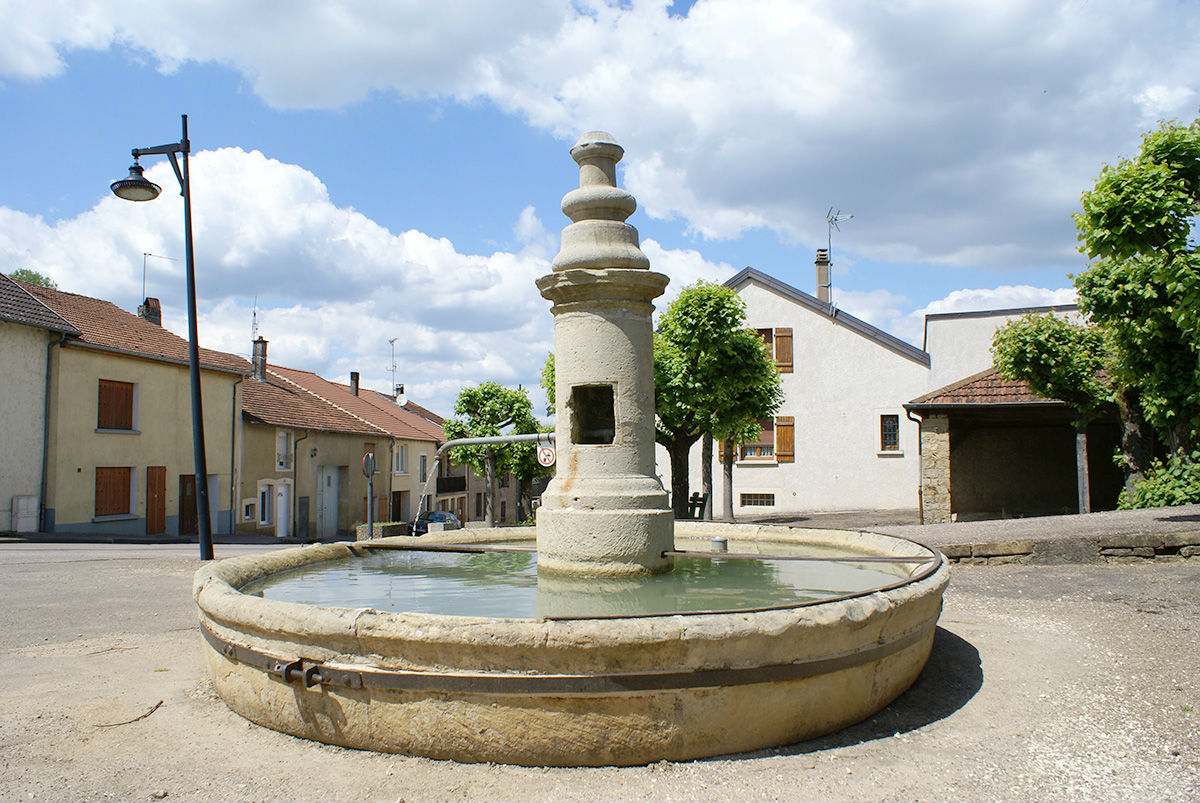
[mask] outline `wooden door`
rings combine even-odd
[[[146,504],[146,535],[164,534],[166,527],[166,466],[148,466],[147,471]]]
[[[197,495],[195,475],[179,475],[179,531],[181,535],[198,533],[198,518]]]

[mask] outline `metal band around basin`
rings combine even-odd
[[[309,687],[318,685],[351,688],[373,688],[406,691],[455,692],[503,695],[583,695],[660,690],[685,690],[793,680],[819,675],[873,662],[917,644],[931,634],[935,624],[930,622],[891,639],[848,652],[784,664],[681,672],[670,672],[533,675],[490,673],[437,673],[395,670],[360,665],[334,664],[269,654],[224,640],[202,622],[200,630],[211,647],[226,658],[259,668],[285,682],[299,682]]]

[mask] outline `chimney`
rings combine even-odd
[[[260,336],[253,341],[252,362],[252,375],[256,380],[266,382],[267,350],[267,341]]]
[[[150,297],[146,297],[143,304],[138,307],[138,316],[158,326],[162,327],[162,318],[161,305],[159,299]]]
[[[815,261],[816,273],[816,297],[823,302],[829,305],[831,298],[831,289],[829,253],[827,249],[817,249]]]
[[[359,384],[360,376],[359,372],[353,371],[350,374],[350,390],[355,396],[359,396]]]
[[[395,386],[395,400],[397,404],[402,407],[407,403],[407,400],[405,392],[405,387],[402,383]]]

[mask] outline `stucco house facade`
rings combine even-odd
[[[927,521],[951,520],[949,495],[950,423],[938,392],[993,368],[990,347],[995,330],[1026,313],[1049,313],[1079,319],[1078,309],[1071,305],[927,314],[922,349],[907,343],[837,308],[829,302],[827,256],[822,248],[816,258],[816,295],[810,294],[748,267],[726,282],[746,304],[746,322],[773,349],[785,399],[774,419],[763,423],[759,441],[743,446],[733,469],[734,517],[759,518],[800,513],[857,510],[925,511]],[[1073,436],[1064,404],[1034,398],[1030,390],[1005,387],[1005,402],[998,404],[975,383],[963,392],[981,391],[970,403],[972,414],[960,407],[951,417],[959,423],[953,440],[958,490],[955,512],[972,518],[1060,511],[1069,505],[1075,478]],[[1110,422],[1099,422],[1089,430],[1089,463],[1094,466],[1093,503],[1097,508],[1111,507],[1113,435]],[[1028,462],[1045,470],[1015,471],[984,487],[982,477],[993,477],[1023,444],[1030,448],[1012,466]],[[714,449],[712,510],[719,511],[724,490],[719,447]],[[693,492],[701,489],[701,445],[698,441],[691,453],[689,485]],[[669,461],[659,448],[658,470],[669,488]],[[965,435],[976,425],[986,425],[987,432],[972,439]],[[1069,462],[1060,454],[1070,440]],[[943,480],[929,482],[940,471]]]
[[[50,353],[68,337],[80,335],[79,330],[47,306],[19,283],[0,273],[0,411],[4,412],[0,451],[4,464],[0,469],[0,532],[34,532],[40,528],[45,485],[47,417],[50,389]]]
[[[46,532],[94,532],[112,534],[187,534],[197,532],[197,479],[194,473],[190,414],[190,393],[187,342],[161,327],[161,309],[156,299],[147,299],[140,316],[129,313],[109,302],[71,293],[25,285],[25,289],[78,330],[49,351],[45,498],[40,529]],[[240,386],[249,366],[243,359],[202,348],[199,353],[208,470],[207,484],[214,532],[232,532],[236,442],[240,425]]]
[[[443,438],[440,427],[398,406],[395,399],[358,386],[357,373],[349,386],[324,379],[311,372],[267,364],[267,342],[260,337],[254,344],[251,375],[243,393],[243,421],[240,529],[308,540],[326,539],[349,534],[355,525],[367,521],[369,504],[373,521],[412,520],[424,481],[432,472],[434,455]],[[362,467],[366,453],[374,454],[376,469],[369,484]]]

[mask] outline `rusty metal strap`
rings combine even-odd
[[[774,665],[674,672],[613,673],[536,675],[491,673],[440,673],[397,670],[345,664],[330,665],[302,658],[291,659],[262,652],[224,640],[202,622],[201,631],[211,647],[226,658],[259,668],[284,682],[339,687],[507,695],[587,695],[665,690],[686,690],[794,680],[834,672],[875,661],[920,643],[933,631],[934,623],[929,623],[893,638],[839,654]]]

